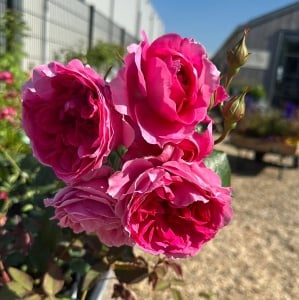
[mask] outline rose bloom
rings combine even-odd
[[[125,66],[111,82],[112,100],[117,110],[122,114],[129,117],[135,125],[141,132],[142,137],[149,143],[163,145],[170,142],[177,143],[193,133],[195,126],[207,117],[207,111],[210,106],[210,100],[214,93],[220,86],[220,73],[215,66],[208,58],[205,48],[200,44],[191,39],[184,38],[176,34],[167,34],[157,39],[150,45],[144,33],[142,42],[138,45],[132,45],[128,47],[129,54],[125,58]],[[226,94],[222,87],[217,94],[217,98],[214,103],[219,103],[225,100]]]
[[[0,190],[0,200],[7,200],[8,199],[8,195],[7,192]]]
[[[76,234],[84,231],[88,233],[96,233],[100,240],[108,246],[118,246],[126,244],[131,244],[130,240],[122,225],[119,217],[115,213],[115,208],[116,200],[107,194],[106,191],[108,185],[107,178],[112,174],[113,170],[107,167],[103,167],[91,172],[85,176],[79,181],[60,190],[53,199],[45,199],[45,205],[54,207],[55,213],[53,219],[57,219],[59,226],[71,228]]]
[[[132,240],[144,250],[154,254],[162,254],[175,258],[181,258],[195,255],[207,241],[211,240],[219,230],[229,222],[232,216],[232,209],[230,205],[231,197],[231,187],[222,187],[219,176],[199,162],[188,163],[179,159],[161,162],[156,158],[140,158],[126,162],[121,170],[110,177],[108,192],[111,196],[118,199],[116,210],[119,215],[123,215],[122,221]]]
[[[136,135],[135,140],[130,146],[125,154],[121,160],[125,161],[146,156],[157,156],[161,154],[165,149],[165,147],[170,145],[174,148],[177,148],[181,153],[182,159],[189,162],[194,161],[199,161],[207,157],[213,150],[214,144],[214,140],[212,130],[213,121],[207,116],[202,125],[203,129],[193,132],[193,134],[185,137],[184,139],[176,141],[176,143],[171,142],[167,143],[162,147],[156,144],[149,144],[143,139],[141,135]]]
[[[107,94],[104,79],[88,66],[84,66],[79,60],[73,60],[65,66],[57,62],[53,62],[47,65],[42,65],[34,69],[32,77],[24,86],[22,90],[23,124],[24,130],[30,139],[34,154],[39,161],[52,167],[58,178],[68,182],[76,180],[88,172],[102,165],[103,161],[110,152],[113,131],[111,127],[109,110],[106,98]]]
[[[10,123],[14,123],[15,121],[16,115],[17,117],[17,112],[15,108],[11,107],[5,107],[1,109],[0,110],[0,120],[4,120],[2,119],[9,121]]]
[[[8,84],[12,84],[14,80],[13,75],[8,71],[3,71],[1,72],[0,73],[0,81],[3,81]]]

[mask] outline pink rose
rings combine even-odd
[[[211,108],[218,106],[219,104],[223,102],[227,99],[228,99],[228,95],[224,87],[220,85],[219,85],[217,89],[216,89],[212,98],[211,99]]]
[[[102,77],[89,67],[84,65],[78,60],[73,60],[65,66],[56,62],[40,66],[34,69],[32,77],[23,88],[22,93],[23,119],[23,127],[31,142],[34,154],[41,162],[52,167],[58,178],[68,182],[76,180],[93,169],[100,167],[110,151],[113,134],[110,119],[110,114],[106,97],[109,93]]]
[[[214,143],[213,144],[213,139],[211,134],[209,130],[205,131],[207,132],[199,133],[195,132],[191,137],[186,138],[174,146],[179,149],[182,153],[182,159],[188,162],[197,161],[199,161],[206,157],[212,152]],[[210,128],[213,125],[209,125]]]
[[[176,141],[176,143],[171,142],[167,143],[162,147],[156,144],[150,144],[145,141],[142,137],[137,138],[134,142],[128,149],[123,158],[123,161],[132,160],[130,159],[139,158],[145,156],[159,156],[165,149],[165,147],[170,145],[173,147],[178,149],[181,153],[181,158],[186,161],[199,161],[207,157],[212,152],[214,144],[214,139],[212,133],[212,121],[208,116],[204,122],[205,123],[202,129],[202,132],[194,132],[192,135],[188,136],[181,140]]]
[[[3,81],[8,84],[12,84],[14,80],[13,75],[8,71],[3,71],[1,72],[0,73],[0,81]]]
[[[2,119],[9,121],[10,123],[14,123],[15,121],[16,115],[17,117],[17,112],[15,108],[11,107],[5,107],[1,109],[0,110],[0,120],[4,120]]]
[[[8,199],[8,195],[7,192],[0,190],[0,200],[7,200]]]
[[[107,167],[103,167],[86,175],[82,180],[75,183],[60,190],[53,199],[45,199],[45,205],[54,207],[55,211],[54,219],[57,219],[59,226],[71,228],[76,234],[84,231],[90,233],[96,233],[102,242],[109,246],[118,246],[126,244],[131,244],[127,234],[124,230],[119,217],[115,213],[115,208],[116,200],[106,193],[108,177],[112,174],[113,170]]]
[[[111,149],[115,150],[119,146],[124,145],[122,146],[128,147],[134,142],[135,136],[135,132],[133,127],[127,121],[123,115],[122,115],[117,111],[116,110],[111,101],[109,101],[109,103],[108,107],[110,112],[110,116],[113,134],[113,138],[111,142]],[[110,89],[106,89],[109,96],[108,99],[111,100],[111,94]]]
[[[219,79],[220,73],[212,62],[208,59],[207,54],[203,46],[191,39],[183,38],[176,34],[167,34],[157,39],[150,45],[145,35],[143,41],[138,45],[131,45],[128,49],[129,53],[125,58],[125,66],[111,83],[112,100],[117,110],[122,114],[129,117],[135,125],[141,132],[142,137],[149,143],[163,145],[170,142],[175,143],[184,139],[192,134],[197,124],[205,120],[212,96],[219,86]]]
[[[218,231],[229,222],[232,216],[232,209],[230,205],[231,197],[231,189],[227,187],[222,187],[219,176],[199,162],[187,163],[180,159],[169,161],[161,162],[156,158],[152,157],[147,159],[141,158],[126,162],[121,170],[110,177],[108,192],[112,197],[118,199],[116,210],[118,214],[123,216],[122,222],[131,239],[144,250],[154,254],[164,254],[171,257],[180,258],[195,255],[207,241],[213,238]],[[170,155],[175,159],[174,152]]]
[[[212,129],[213,121],[207,116],[205,120],[202,123],[202,128],[196,132],[182,140],[172,145],[181,151],[182,155],[182,159],[189,162],[196,161],[200,161],[207,157],[213,151],[214,143],[214,139]]]

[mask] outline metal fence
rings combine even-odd
[[[115,24],[108,18],[103,15],[92,6],[78,0],[42,0],[36,1],[4,0],[0,0],[0,12],[3,13],[8,6],[13,6],[22,11],[24,20],[29,28],[28,36],[24,40],[24,50],[27,55],[23,62],[23,68],[28,70],[37,65],[51,61],[64,49],[73,49],[85,51],[99,40],[125,46],[138,40],[123,29]]]
[[[0,29],[0,50],[1,52],[5,51],[5,41],[3,32]],[[4,11],[5,11],[6,7],[6,0],[0,0],[0,10],[1,16]]]

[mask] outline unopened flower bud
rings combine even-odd
[[[224,120],[224,127],[228,129],[232,129],[243,117],[245,113],[245,96],[247,92],[247,88],[245,91],[243,91],[241,95],[232,97],[231,99],[224,103],[223,107],[222,108],[222,113]]]
[[[242,37],[231,50],[227,52],[227,59],[229,68],[233,69],[237,69],[244,65],[247,61],[249,54],[246,44],[246,35],[247,35],[249,31],[248,29],[244,29],[243,35]]]
[[[245,113],[245,96],[248,90],[247,89],[242,92],[242,94],[238,96],[234,96],[227,101],[223,103],[222,108],[222,115],[224,119],[224,129],[220,137],[219,136],[217,140],[215,140],[215,144],[222,142],[229,133],[237,124],[243,117]]]

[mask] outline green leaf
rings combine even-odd
[[[231,181],[231,170],[228,158],[227,159],[227,154],[221,151],[215,150],[214,151],[209,157],[207,157],[204,161],[206,166],[214,171],[220,176],[222,183],[223,186],[229,186]]]
[[[33,210],[34,208],[33,204],[29,203],[27,204],[25,204],[22,208],[22,212],[27,212]]]
[[[81,259],[77,259],[73,258],[70,262],[70,269],[79,274],[83,275],[90,269],[90,265],[88,263]]]
[[[51,297],[51,296],[55,296],[63,287],[64,284],[63,275],[59,267],[53,264],[52,264],[49,269],[47,273],[45,273],[43,280],[43,288],[46,294]]]
[[[166,281],[160,281],[156,284],[155,289],[155,290],[159,291],[163,291],[170,287],[170,282]]]
[[[17,293],[16,293],[12,290],[7,285],[3,287],[1,287],[0,292],[0,299],[10,300],[14,300],[17,299]]]
[[[181,300],[183,299],[181,294],[179,290],[172,288],[171,287],[171,292],[174,300]]]
[[[16,268],[11,267],[7,269],[12,278],[18,283],[27,291],[31,291],[33,288],[33,280],[29,275],[22,271]]]
[[[102,273],[96,270],[92,269],[90,269],[86,274],[84,278],[81,290],[83,291],[91,289],[94,285]]]
[[[42,300],[41,296],[37,294],[33,294],[33,295],[28,296],[22,299],[25,300]]]
[[[178,279],[174,279],[170,281],[171,285],[174,285],[181,286],[185,285],[185,281],[183,280]]]
[[[119,247],[110,247],[108,253],[107,252],[107,257],[108,261],[110,264],[116,261],[121,261],[132,262],[135,260],[135,256],[133,252],[133,248],[129,246],[121,246]]]
[[[199,296],[202,298],[208,299],[212,299],[213,295],[213,292],[209,292],[203,291],[199,293]]]
[[[130,283],[130,284],[139,282],[148,276],[148,270],[147,266],[141,265],[136,264],[128,262],[116,262],[114,266],[114,271],[117,278],[120,282],[125,283]]]
[[[161,278],[165,276],[167,273],[167,265],[160,265],[155,268],[155,272],[157,276],[157,277]]]
[[[27,291],[20,283],[15,281],[10,281],[12,282],[8,282],[7,285],[8,289],[10,290],[17,295],[17,296],[22,297],[27,293]]]

